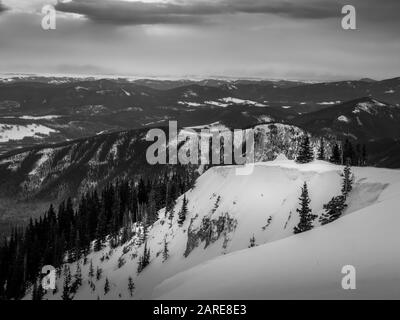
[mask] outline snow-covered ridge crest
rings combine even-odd
[[[332,223],[303,234],[294,236],[246,250],[239,251],[212,260],[169,278],[156,287],[152,295],[152,299],[398,299],[400,255],[398,227],[399,219],[398,210],[400,195],[399,171],[367,168],[354,170],[358,176],[370,169],[372,175],[362,179],[373,181],[377,178],[386,181],[389,185],[360,184],[358,192],[367,187],[362,194],[372,195],[371,191],[377,188],[382,190],[370,203]],[[356,290],[343,290],[341,283],[343,277],[342,268],[348,265],[354,266],[357,271],[356,275],[357,283]],[[353,204],[361,200],[360,195],[353,195],[351,200]],[[393,179],[388,176],[394,174]]]
[[[305,271],[316,266],[308,251],[315,247],[320,251],[319,240],[325,241],[327,256],[331,251],[326,241],[341,243],[342,249],[355,250],[348,241],[353,235],[344,232],[354,231],[364,223],[369,224],[370,212],[384,205],[392,220],[391,210],[398,207],[400,197],[400,171],[374,168],[353,168],[355,179],[354,188],[348,199],[348,207],[343,218],[332,224],[341,226],[355,215],[357,223],[345,228],[329,231],[327,236],[320,235],[331,226],[319,227],[318,218],[314,223],[315,229],[307,233],[293,236],[293,229],[299,220],[296,210],[302,184],[307,181],[313,213],[320,216],[324,204],[340,192],[343,167],[319,161],[301,165],[280,155],[277,160],[255,164],[253,174],[246,176],[235,175],[236,166],[213,167],[198,178],[195,187],[177,199],[172,221],[162,208],[159,212],[159,218],[148,231],[147,245],[151,253],[150,263],[141,273],[137,273],[138,261],[143,252],[144,244],[139,242],[140,232],[122,246],[112,249],[108,246],[100,251],[90,253],[86,259],[103,270],[103,275],[95,284],[94,290],[87,284],[88,264],[81,266],[84,279],[73,299],[127,299],[164,298],[205,298],[204,293],[215,287],[210,298],[228,298],[233,297],[252,298],[268,297],[268,291],[262,285],[263,281],[251,292],[251,286],[256,279],[249,277],[249,284],[241,282],[246,268],[242,265],[255,261],[250,275],[274,284],[278,271],[273,269],[271,278],[268,265],[283,265],[290,271],[298,265],[290,256],[298,257],[295,252],[305,252],[305,258],[298,258]],[[188,201],[188,214],[181,227],[178,223],[178,215],[185,197]],[[63,275],[56,281],[59,290],[56,294],[48,293],[44,298],[59,299],[62,293]],[[128,292],[128,277],[133,279],[136,288],[132,298]],[[225,272],[232,278],[217,281],[211,274],[220,275]],[[259,247],[248,249],[249,241],[253,234]],[[169,258],[163,262],[164,240],[168,244]],[[110,284],[110,290],[105,296],[103,288],[106,277]],[[225,292],[217,283],[229,284],[229,292]],[[76,268],[76,262],[69,266],[73,275]],[[204,286],[199,284],[202,278],[207,281]],[[298,246],[305,241],[306,250]],[[124,264],[119,266],[120,259],[124,260]],[[310,237],[314,239],[312,243],[308,241]],[[394,208],[392,201],[398,203]],[[367,221],[362,217],[366,213]],[[194,282],[198,287],[192,288]],[[290,260],[291,265],[284,263]]]
[[[372,115],[376,114],[379,112],[379,108],[386,107],[393,107],[391,106],[374,99],[372,99],[369,101],[361,102],[357,103],[357,105],[355,109],[354,108],[353,113],[359,113],[362,111],[368,113]]]

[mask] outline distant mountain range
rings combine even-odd
[[[328,150],[332,142],[348,139],[355,144],[367,145],[369,165],[400,169],[400,78],[377,81],[369,79],[350,81],[319,83],[309,83],[290,81],[254,81],[248,80],[228,81],[224,80],[182,81],[107,79],[43,78],[20,78],[0,83],[0,219],[0,230],[6,216],[15,216],[12,212],[41,212],[47,204],[96,186],[101,187],[110,181],[128,176],[149,175],[157,168],[148,165],[144,154],[149,143],[143,139],[149,128],[168,126],[168,120],[177,120],[180,128],[209,126],[213,124],[232,129],[257,128],[259,134],[256,143],[264,136],[266,143],[257,145],[257,161],[271,160],[283,152],[288,158],[293,158],[302,135],[310,132],[315,149],[320,137],[325,137]]]
[[[344,102],[365,97],[382,101],[395,107],[400,103],[400,78],[377,81],[366,79],[351,81],[316,83],[308,83],[295,81],[209,80],[196,81],[188,80],[162,80],[92,79],[45,77],[19,77],[3,79],[0,83],[0,154],[15,149],[46,143],[55,143],[87,137],[102,133],[132,129],[165,126],[169,120],[177,120],[181,127],[202,125],[220,121],[232,128],[241,128],[263,123],[268,119],[273,121],[290,123],[297,120],[299,116],[331,107]]]

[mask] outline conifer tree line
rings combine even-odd
[[[121,180],[108,184],[101,190],[92,190],[83,194],[75,202],[70,198],[60,203],[57,209],[51,205],[45,214],[36,220],[30,219],[29,223],[25,228],[19,227],[14,228],[9,238],[4,240],[0,245],[0,299],[18,299],[23,297],[28,286],[35,284],[42,266],[51,265],[58,269],[66,261],[70,263],[78,260],[92,250],[100,250],[103,246],[106,239],[112,247],[120,245],[129,240],[133,234],[132,224],[140,223],[146,227],[158,220],[157,211],[164,207],[173,209],[175,199],[188,190],[193,186],[197,174],[192,168],[179,166],[169,167],[157,176],[147,180],[140,177],[134,180]]]
[[[336,220],[342,215],[344,211],[347,207],[346,201],[349,194],[352,190],[354,181],[354,177],[352,173],[349,164],[344,169],[342,175],[342,183],[341,194],[332,198],[328,203],[323,206],[324,212],[319,220],[322,225],[327,224]]]
[[[353,187],[354,177],[348,164],[344,169],[342,175],[342,181],[341,194],[332,198],[328,203],[323,205],[324,211],[318,221],[323,225],[333,222],[339,218],[347,207],[346,200]],[[301,195],[299,199],[299,206],[296,210],[300,217],[300,221],[293,231],[296,234],[308,231],[313,228],[313,222],[317,217],[317,215],[313,214],[310,206],[311,200],[309,195],[307,183],[305,181],[301,191]]]
[[[250,243],[248,247],[248,248],[252,248],[256,246],[256,240],[254,234],[253,235],[250,239]]]
[[[327,150],[326,141],[322,136],[319,140],[317,154],[315,159],[329,161],[336,164],[358,166],[366,166],[368,162],[368,157],[366,148],[365,144],[356,144],[355,148],[350,139],[346,139],[342,144],[337,142],[333,144],[330,150]],[[309,136],[307,134],[302,138],[296,158],[296,163],[308,163],[314,160],[314,153],[311,145]],[[330,155],[328,158],[328,154]]]

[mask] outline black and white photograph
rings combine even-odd
[[[121,300],[156,301],[147,318],[161,319],[188,318],[195,313],[208,320],[217,315],[233,320],[251,311],[251,300],[400,300],[400,0],[0,0],[0,302],[14,300]],[[209,301],[191,309],[190,301]]]

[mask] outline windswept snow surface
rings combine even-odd
[[[177,222],[183,196],[177,199],[174,216],[171,222],[165,215],[164,208],[159,213],[159,219],[148,231],[147,245],[151,252],[151,262],[141,273],[137,274],[138,261],[143,252],[144,243],[138,245],[138,236],[134,236],[131,241],[112,250],[108,245],[102,250],[88,254],[88,264],[81,266],[84,279],[74,299],[240,299],[293,298],[341,298],[400,297],[400,216],[397,211],[400,204],[400,171],[374,168],[353,168],[355,178],[354,189],[350,195],[345,216],[330,225],[320,227],[316,219],[314,229],[304,234],[293,235],[293,229],[300,220],[296,211],[301,187],[306,180],[308,185],[313,213],[319,215],[323,212],[322,208],[332,197],[340,194],[343,167],[319,161],[302,166],[280,155],[275,161],[255,164],[251,175],[237,175],[238,166],[213,167],[199,177],[194,188],[186,193],[189,213],[183,225],[179,226]],[[341,287],[341,267],[351,264],[357,268],[357,291],[344,291]],[[91,259],[94,266],[102,268],[103,274],[100,280],[94,280],[95,290],[88,285],[88,270]],[[62,294],[63,274],[57,281],[58,292],[45,294],[47,299],[60,299]],[[133,279],[136,288],[132,298],[128,293],[128,277]],[[164,263],[162,253],[165,238],[167,242],[170,256]],[[214,222],[213,227],[206,232],[202,229],[204,218]],[[104,295],[104,284],[106,276],[110,283],[110,293]],[[248,249],[249,241],[254,234],[258,247]],[[76,269],[76,262],[70,265],[72,277]],[[121,258],[126,262],[119,269],[117,261]],[[203,239],[209,234],[209,242]]]
[[[305,233],[220,257],[172,277],[155,288],[152,298],[161,299],[400,299],[400,236],[398,230],[400,219],[398,212],[400,190],[399,171],[365,168],[359,168],[354,171],[359,178],[362,173],[369,178],[357,179],[358,185],[351,197],[349,210],[354,212],[330,224]],[[343,277],[342,268],[347,265],[355,266],[356,273],[356,290],[344,290],[341,284]],[[385,186],[372,183],[377,178],[390,183]],[[389,178],[392,173],[396,178]]]
[[[0,142],[7,142],[13,140],[21,140],[27,137],[30,137],[39,139],[43,137],[43,135],[49,135],[58,131],[51,128],[38,124],[17,125],[15,124],[0,124]]]
[[[398,210],[399,200],[392,197],[386,201],[381,202],[345,217],[329,225],[302,234],[247,250],[239,251],[227,256],[218,258],[170,278],[155,289],[152,297],[163,299],[400,299],[400,238],[398,230],[399,220]],[[344,275],[340,272],[345,265],[354,265],[356,272],[356,290],[343,290],[341,284]]]

